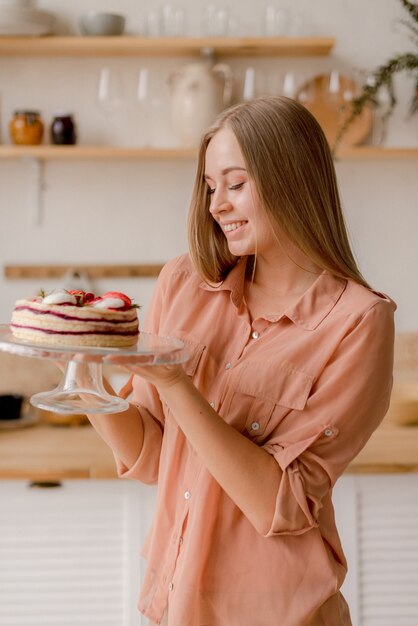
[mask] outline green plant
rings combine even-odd
[[[360,94],[350,102],[350,112],[339,130],[334,147],[334,151],[339,144],[347,129],[362,113],[365,107],[378,107],[378,96],[380,89],[386,89],[388,96],[388,105],[383,117],[383,122],[390,116],[397,103],[393,82],[395,74],[405,71],[412,73],[415,81],[415,87],[408,114],[413,115],[418,112],[418,52],[411,52],[396,55],[370,73],[368,82],[362,87]],[[399,0],[408,13],[407,19],[402,19],[401,23],[407,27],[411,34],[411,39],[414,45],[418,47],[418,3],[410,0]]]

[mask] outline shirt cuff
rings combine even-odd
[[[120,459],[115,457],[118,476],[122,478],[137,480],[147,484],[152,484],[156,483],[158,479],[159,463],[163,433],[162,425],[156,420],[152,416],[143,406],[136,405],[140,414],[143,424],[143,443],[141,451],[135,463],[128,469]]]
[[[332,440],[339,434],[336,427],[327,425],[318,430],[314,435],[301,441],[291,442],[270,442],[262,447],[274,456],[283,473],[277,495],[274,515],[270,529],[264,536],[269,537],[277,535],[297,535],[302,534],[318,526],[318,518],[322,505],[321,500],[308,492],[303,473],[303,469],[299,457],[312,446],[322,441],[327,442]],[[316,455],[312,454],[303,459],[308,468],[310,463],[316,464]],[[327,484],[330,480],[324,469],[320,482]]]

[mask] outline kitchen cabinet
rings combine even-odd
[[[104,480],[100,481],[77,480],[29,482],[21,480],[0,481],[0,497],[2,504],[0,511],[0,624],[10,626],[144,626],[147,622],[136,610],[136,601],[142,573],[139,552],[153,511],[154,489],[129,481]]]
[[[9,626],[142,626],[148,622],[136,610],[136,600],[144,565],[138,554],[151,520],[155,497],[155,488],[128,481],[104,480],[67,480],[56,482],[46,479],[39,482],[16,480],[0,481],[0,499],[4,503],[0,510],[0,623]],[[349,566],[349,572],[342,591],[349,602],[354,626],[415,626],[418,622],[418,561],[417,557],[418,535],[418,474],[344,475],[333,490],[337,522]]]
[[[146,531],[150,525],[155,501],[155,488],[132,481],[117,480],[112,452],[89,426],[66,428],[54,427],[41,422],[33,427],[0,432],[0,565],[0,624],[10,626],[143,626],[136,609],[136,599],[144,565],[138,554]],[[353,616],[353,626],[416,626],[418,622],[418,524],[418,427],[402,427],[384,422],[337,483],[334,493],[337,522],[349,565],[349,571],[343,590],[349,602]],[[59,482],[56,488],[30,486],[33,482],[47,485]]]
[[[418,526],[416,521],[418,516],[418,474],[344,475],[333,490],[337,523],[349,566],[349,572],[343,587],[343,592],[349,604],[352,615],[353,626],[416,626],[418,622]]]

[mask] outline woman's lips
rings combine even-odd
[[[221,225],[223,231],[227,238],[232,238],[240,232],[247,222],[245,221],[233,221],[235,222],[230,222],[222,224]]]

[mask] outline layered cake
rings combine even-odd
[[[128,347],[136,344],[139,332],[137,307],[128,296],[119,292],[107,292],[97,297],[92,293],[76,290],[57,290],[47,294],[42,294],[31,300],[24,299],[16,301],[10,327],[14,336],[27,342],[53,345],[109,347]]]

